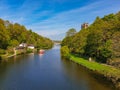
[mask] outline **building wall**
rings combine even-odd
[[[84,23],[81,25],[81,29],[85,29],[89,26],[88,23]]]

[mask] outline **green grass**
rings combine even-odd
[[[98,71],[97,72],[106,76],[118,78],[120,78],[120,70],[114,67],[107,65],[102,64],[95,62],[91,62],[83,58],[80,58],[73,55],[70,55],[70,60],[71,60],[89,69],[94,71]]]

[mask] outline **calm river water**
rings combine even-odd
[[[11,58],[2,62],[0,62],[0,90],[116,90],[111,88],[111,85],[109,85],[105,82],[103,82],[100,80],[99,80],[92,76],[92,74],[85,69],[79,65],[78,65],[75,63],[68,60],[62,60],[60,54],[60,46],[55,46],[53,49],[46,51],[44,55],[40,55],[36,53],[37,54],[22,55]]]

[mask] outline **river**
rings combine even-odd
[[[77,64],[68,60],[62,60],[60,54],[60,46],[56,46],[51,49],[46,51],[44,55],[41,55],[37,53],[35,54],[21,55],[14,57],[8,59],[1,62],[0,63],[0,90],[116,90],[110,87],[112,86],[105,81],[99,80],[92,75],[89,71]]]

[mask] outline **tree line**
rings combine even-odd
[[[62,44],[62,50],[63,48],[66,53],[69,49],[69,52],[77,55],[81,57],[82,56],[87,57],[91,57],[95,60],[99,62],[101,62],[105,63],[109,60],[115,58],[120,58],[120,12],[119,12],[115,14],[110,14],[103,17],[104,18],[96,17],[95,21],[88,27],[88,28],[80,30],[79,32],[75,32],[77,31],[73,28],[68,31],[65,38],[63,40],[61,46]]]
[[[45,37],[39,35],[31,30],[26,29],[26,27],[17,23],[14,23],[14,24],[8,21],[2,20],[4,19],[0,19],[0,51],[1,51],[0,53],[2,53],[2,51],[7,50],[9,49],[17,46],[21,43],[33,44],[36,48],[44,48],[42,49],[47,48],[51,48],[53,46],[53,42],[49,39]]]

